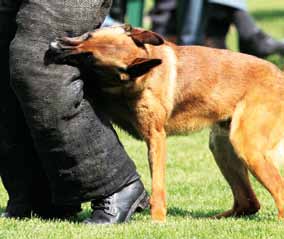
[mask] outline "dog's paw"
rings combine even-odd
[[[278,211],[278,219],[280,220],[284,220],[284,211],[283,210],[279,210],[281,211]]]
[[[161,207],[152,207],[151,210],[151,216],[153,221],[156,222],[160,222],[162,223],[166,221],[166,209]]]

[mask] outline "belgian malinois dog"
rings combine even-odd
[[[198,46],[178,46],[166,41],[156,33],[126,25],[99,29],[74,38],[63,37],[51,43],[45,57],[45,63],[67,64],[78,68],[85,85],[86,96],[93,98],[97,106],[108,115],[112,122],[136,137],[142,138],[147,143],[149,160],[152,178],[151,215],[155,221],[164,221],[166,216],[165,174],[166,150],[166,135],[186,133],[211,125],[210,146],[217,163],[233,192],[234,202],[232,209],[215,216],[222,217],[248,215],[259,211],[260,205],[251,186],[248,175],[248,169],[274,198],[278,211],[279,218],[284,218],[284,182],[274,162],[284,159],[284,74],[274,65],[264,60],[248,55],[229,51]]]

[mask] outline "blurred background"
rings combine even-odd
[[[111,12],[105,23],[107,25],[119,24],[125,22],[132,24],[134,26],[143,27],[157,32],[162,35],[167,39],[180,45],[201,45],[219,48],[225,48],[265,58],[283,68],[284,62],[283,58],[284,52],[284,1],[278,0],[177,0],[114,0]]]

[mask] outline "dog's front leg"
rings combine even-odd
[[[156,127],[150,130],[150,136],[147,140],[148,151],[148,155],[150,167],[152,178],[152,194],[150,202],[151,206],[151,216],[154,221],[166,221],[166,198],[165,175],[166,153],[166,134],[164,129],[160,129],[159,131]]]

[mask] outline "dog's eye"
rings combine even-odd
[[[124,26],[124,30],[129,33],[131,32],[133,28],[132,27],[130,24],[125,24]]]

